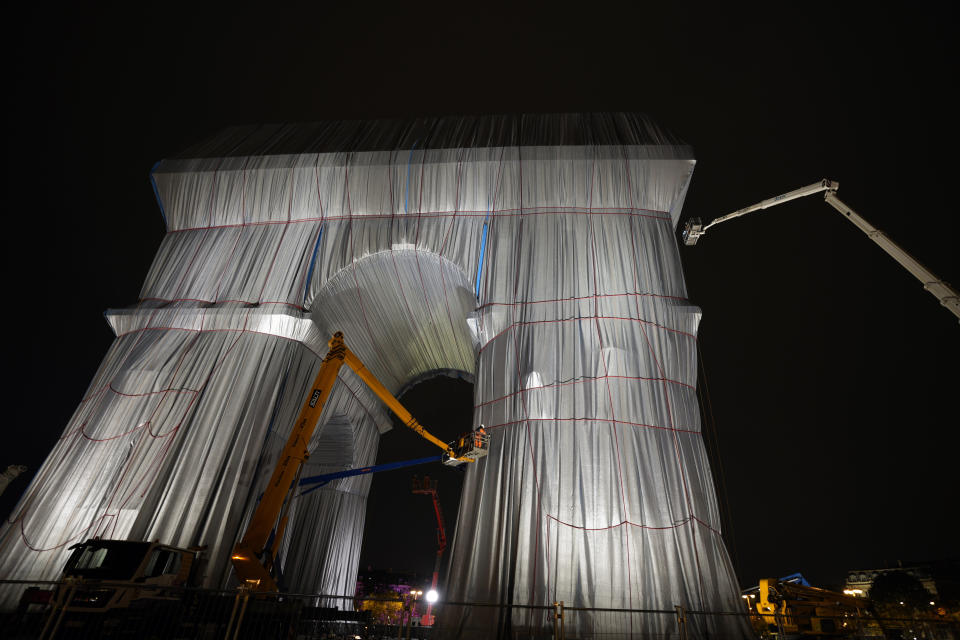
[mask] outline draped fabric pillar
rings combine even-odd
[[[626,211],[599,216],[580,212],[495,221],[490,254],[500,257],[502,244],[511,244],[510,258],[491,265],[487,303],[481,307],[477,324],[481,329],[474,419],[492,434],[491,454],[468,472],[451,553],[448,600],[547,605],[560,601],[575,607],[673,610],[677,604],[689,609],[736,611],[739,591],[719,532],[719,521],[695,397],[697,308],[685,300],[670,218]],[[467,608],[440,618],[449,637],[486,638],[495,627],[501,636],[552,628],[550,612]],[[575,637],[659,637],[676,629],[675,619],[665,615],[605,616],[568,614],[565,628]],[[742,632],[741,622],[690,617],[691,631],[729,637]]]
[[[151,176],[168,230],[135,306],[107,312],[118,337],[55,448],[0,533],[0,577],[34,579],[55,577],[69,545],[92,534],[209,545],[208,585],[229,583],[229,550],[245,527],[333,331],[341,331],[360,360],[393,392],[440,370],[476,379],[475,421],[492,433],[491,455],[469,469],[451,550],[445,598],[509,604],[549,605],[556,599],[578,607],[738,609],[738,592],[724,547],[695,398],[698,309],[687,300],[674,232],[694,166],[692,151],[636,114],[555,114],[235,127],[159,164]],[[367,479],[339,483],[294,505],[281,561],[290,589],[350,591],[359,553]],[[381,406],[345,368],[313,442],[318,470],[368,462],[388,421]],[[443,609],[439,636],[484,638],[549,624],[525,613],[487,617],[474,610]],[[622,622],[581,616],[580,631],[655,637],[666,626],[647,618]],[[698,633],[712,630],[701,618],[690,619]],[[724,638],[746,631],[731,621]]]

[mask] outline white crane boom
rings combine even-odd
[[[960,294],[947,283],[938,277],[882,232],[874,227],[854,210],[839,199],[836,195],[839,185],[836,181],[824,179],[816,183],[769,199],[718,218],[704,226],[699,218],[693,218],[686,223],[682,235],[684,243],[689,246],[695,245],[708,229],[722,222],[798,198],[825,191],[824,200],[841,213],[862,231],[888,254],[922,283],[924,288],[936,297],[944,307],[960,319]]]

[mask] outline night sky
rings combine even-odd
[[[955,194],[957,19],[948,3],[841,13],[833,6],[775,4],[778,12],[656,10],[634,3],[631,13],[589,2],[572,11],[556,3],[526,7],[449,3],[433,10],[398,2],[385,12],[366,2],[246,9],[232,4],[218,13],[145,2],[110,10],[33,4],[5,15],[5,161],[3,197],[7,356],[1,465],[23,463],[31,469],[2,496],[0,511],[6,514],[67,423],[113,338],[101,312],[133,303],[165,231],[147,175],[155,162],[230,124],[427,115],[618,110],[644,112],[692,146],[698,162],[682,217],[714,217],[826,177],[840,181],[839,196],[947,281],[960,285]],[[919,283],[818,197],[811,197],[717,227],[696,247],[681,247],[690,298],[704,310],[699,344],[712,411],[707,411],[712,456],[725,482],[717,484],[740,583],[800,571],[816,584],[836,583],[848,569],[959,556],[956,529],[960,325]],[[408,495],[410,469],[375,479],[361,563],[430,574],[434,556],[434,520],[428,497]],[[471,388],[462,382],[455,388],[415,389],[408,399],[413,412],[446,437],[470,421]],[[434,452],[410,433],[395,429],[382,438],[381,460],[421,457]],[[460,481],[456,471],[436,470],[452,536]]]

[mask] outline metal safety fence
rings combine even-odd
[[[107,638],[157,640],[201,639],[356,640],[442,640],[446,638],[498,638],[506,640],[611,640],[727,638],[815,638],[960,640],[957,619],[940,616],[879,617],[866,610],[841,615],[771,616],[763,618],[746,610],[722,612],[687,610],[679,606],[672,609],[613,609],[574,607],[558,602],[550,606],[464,602],[428,603],[415,597],[369,597],[284,593],[261,594],[246,590],[218,590],[151,585],[133,582],[36,582],[0,580],[0,638],[53,640]]]

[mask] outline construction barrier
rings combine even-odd
[[[222,590],[151,586],[126,582],[58,582],[0,581],[0,591],[20,604],[14,609],[0,612],[0,636],[14,640],[55,640],[105,638],[159,640],[187,639],[370,640],[439,640],[470,633],[508,640],[612,640],[646,638],[689,640],[700,637],[691,621],[695,618],[738,617],[750,623],[758,638],[787,638],[778,618],[772,625],[747,611],[697,611],[678,606],[672,609],[622,609],[570,607],[559,601],[551,606],[465,602],[436,602],[432,607],[435,622],[450,614],[458,620],[488,621],[484,626],[460,629],[454,634],[424,624],[427,602],[409,596],[396,598],[284,593],[257,593],[246,590]],[[960,624],[946,617],[878,617],[863,609],[862,615],[819,617],[815,623],[817,638],[960,640]],[[650,629],[665,629],[651,634]]]

